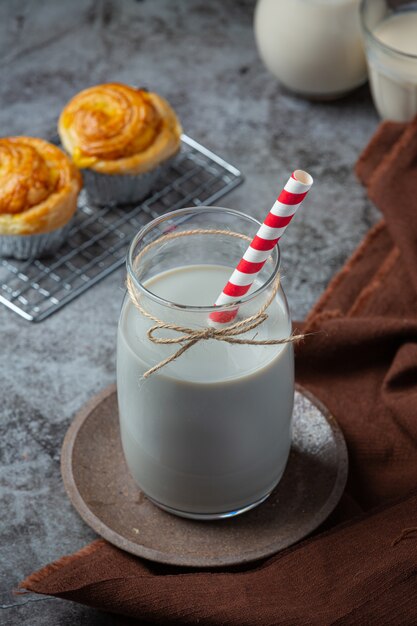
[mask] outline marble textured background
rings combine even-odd
[[[51,137],[60,109],[75,92],[91,84],[112,80],[146,85],[166,96],[178,112],[186,132],[243,170],[247,181],[221,203],[262,218],[291,169],[299,167],[309,169],[317,181],[306,206],[291,225],[283,244],[284,285],[295,317],[301,319],[378,216],[351,171],[356,158],[378,123],[367,86],[337,103],[310,103],[285,92],[263,67],[255,47],[252,28],[253,0],[121,0],[38,0],[3,0],[0,4],[0,135],[27,134]],[[115,380],[115,332],[123,291],[123,273],[121,269],[46,321],[34,326],[0,306],[0,365],[1,397],[0,420],[1,576],[0,623],[10,625],[121,625],[121,619],[58,600],[33,596],[12,596],[12,588],[27,574],[46,563],[83,546],[95,536],[67,502],[59,471],[60,444],[73,415],[91,395]]]

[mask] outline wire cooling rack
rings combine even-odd
[[[34,322],[41,321],[68,303],[123,264],[130,242],[137,231],[149,221],[167,211],[189,206],[196,206],[213,203],[243,181],[243,177],[240,171],[186,135],[182,135],[181,151],[162,178],[158,189],[137,205],[120,207],[116,206],[97,207],[90,204],[84,191],[80,193],[79,208],[67,241],[53,257],[22,262],[9,259],[0,259],[0,302],[27,320]]]

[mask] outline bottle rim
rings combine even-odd
[[[272,284],[277,277],[280,267],[280,250],[278,244],[271,251],[273,267],[266,280],[254,291],[229,304],[217,306],[205,306],[185,305],[167,300],[155,294],[144,285],[138,277],[134,268],[134,262],[138,246],[147,239],[154,229],[158,228],[161,238],[165,233],[159,229],[160,225],[173,220],[178,220],[180,224],[193,215],[205,213],[214,214],[220,212],[224,213],[234,218],[244,219],[254,225],[254,236],[261,224],[257,219],[242,212],[222,207],[212,206],[200,206],[181,209],[166,213],[154,219],[139,230],[131,242],[126,261],[127,272],[137,290],[151,300],[162,306],[185,312],[195,312],[206,313],[228,311],[254,300],[264,293]]]

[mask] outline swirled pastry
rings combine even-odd
[[[156,94],[117,83],[108,83],[89,88],[77,94],[64,108],[59,119],[58,129],[63,145],[79,169],[87,168],[103,174],[117,175],[124,174],[140,174],[149,172],[178,151],[180,144],[181,126],[173,110],[166,100]]]
[[[0,139],[0,235],[30,235],[46,233],[59,229],[69,222],[77,207],[77,197],[82,185],[81,176],[69,158],[57,147],[41,139],[21,136]]]

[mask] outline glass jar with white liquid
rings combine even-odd
[[[214,303],[260,225],[252,218],[232,210],[208,207],[181,210],[162,216],[143,228],[133,240],[128,256],[127,267],[135,303],[127,293],[122,308],[118,332],[117,381],[122,446],[129,469],[140,489],[156,504],[172,513],[198,519],[213,519],[235,515],[256,506],[270,494],[283,475],[291,446],[291,426],[294,392],[293,343],[269,345],[237,344],[214,338],[201,338],[176,358],[148,375],[149,370],[187,344],[189,332],[207,329]],[[240,301],[235,322],[256,315],[265,305],[267,317],[257,328],[236,336],[242,340],[273,340],[289,338],[291,331],[291,321],[285,295],[278,283],[279,250],[276,246],[249,292]],[[154,340],[176,339],[182,342],[173,344],[159,343]],[[216,307],[216,312],[231,308]]]
[[[382,118],[402,122],[410,121],[417,113],[417,0],[361,0],[361,17],[372,93],[375,105]]]

